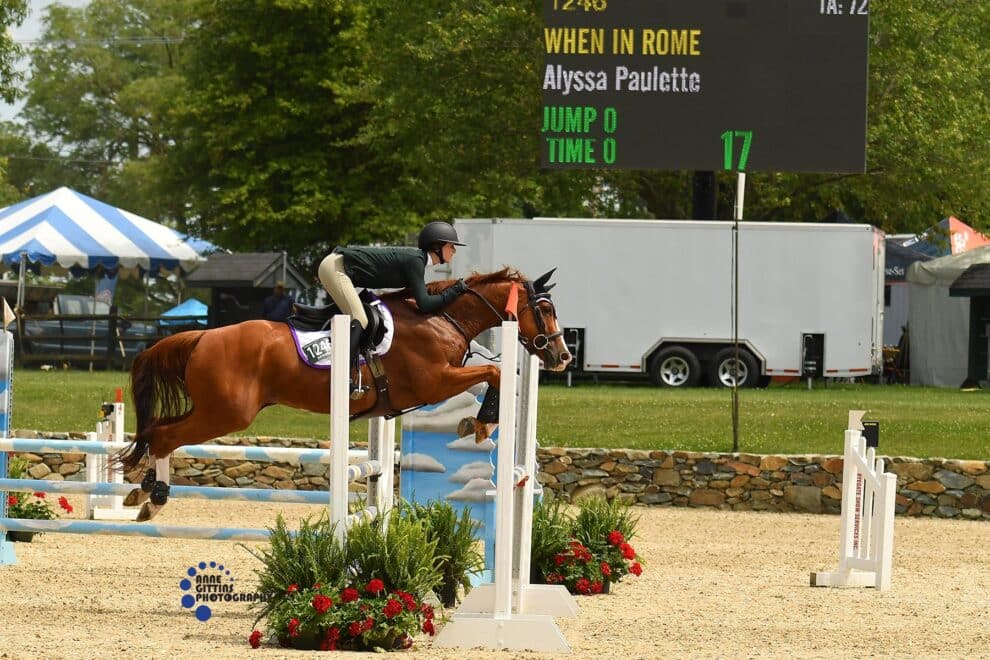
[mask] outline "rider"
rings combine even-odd
[[[463,246],[453,226],[443,221],[435,221],[426,225],[419,234],[418,248],[404,247],[364,247],[360,246],[336,247],[321,263],[318,270],[319,279],[341,311],[351,316],[351,373],[357,373],[360,333],[368,326],[368,320],[354,285],[372,289],[387,288],[410,288],[419,310],[428,313],[438,310],[466,291],[466,286],[462,279],[439,294],[429,295],[425,283],[425,267],[429,265],[449,263],[456,252],[456,246]],[[355,393],[356,385],[352,374],[351,392]]]

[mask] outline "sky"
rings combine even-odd
[[[10,28],[15,40],[21,42],[39,39],[42,33],[43,26],[42,21],[46,8],[52,4],[59,4],[74,7],[82,7],[88,4],[90,0],[28,0],[29,10],[28,16],[22,25]],[[22,106],[22,101],[12,105],[0,101],[0,120],[9,120],[13,119]],[[28,71],[28,63],[26,59],[20,64],[24,71]]]

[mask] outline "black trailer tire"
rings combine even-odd
[[[712,362],[710,377],[712,385],[719,387],[732,387],[738,377],[738,387],[743,388],[756,387],[761,379],[759,364],[755,357],[747,350],[740,347],[738,353],[738,363],[736,359],[736,347],[727,347],[717,352]]]
[[[681,346],[671,346],[661,350],[650,362],[648,372],[649,377],[652,383],[661,387],[693,387],[698,385],[701,380],[701,368],[699,360],[691,350]]]

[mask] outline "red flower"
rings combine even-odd
[[[435,615],[433,607],[426,603],[420,604],[420,612],[424,615],[426,619],[433,619]]]
[[[331,627],[326,632],[323,641],[321,642],[320,649],[328,651],[337,650],[336,644],[339,639],[340,633],[339,628],[335,627]]]
[[[377,594],[384,591],[385,587],[383,581],[379,579],[375,578],[375,579],[370,580],[365,589],[368,593],[373,594]]]
[[[40,499],[44,499],[45,497],[45,493],[43,492],[34,492],[33,494],[36,498]]]
[[[557,567],[562,566],[566,562],[567,558],[562,554],[558,554],[554,556],[554,562]]]
[[[637,576],[641,575],[643,569],[639,562],[635,562],[631,564],[629,571],[633,574]]]
[[[586,595],[590,593],[591,589],[590,581],[586,578],[581,578],[576,581],[575,586],[579,593]]]
[[[58,498],[58,503],[62,509],[71,514],[73,512],[73,508],[64,495]]]
[[[298,592],[298,586],[295,584],[291,584],[286,588],[287,593],[294,593]]]
[[[606,562],[602,562],[600,566],[601,572],[604,577],[608,577],[611,576],[612,572],[610,565]]]
[[[259,648],[263,635],[260,631],[254,630],[249,637],[249,641],[251,648],[255,649]]]
[[[333,601],[328,597],[322,594],[316,594],[311,601],[312,606],[318,613],[323,614],[332,607]]]
[[[591,583],[591,592],[595,594],[599,594],[603,592],[603,585],[601,581],[596,581]]]
[[[414,611],[418,608],[415,600],[411,594],[397,590],[396,594],[405,605],[406,609],[409,611]]]
[[[625,538],[621,532],[617,530],[613,530],[613,531],[609,533],[607,539],[610,544],[615,546],[619,546],[625,542]]]
[[[7,499],[7,503],[9,506],[13,506],[18,504],[18,498],[14,495],[8,495]]]
[[[422,630],[423,632],[428,634],[431,636],[435,635],[435,628],[432,619],[428,619],[423,623]]]
[[[370,631],[374,626],[374,619],[371,617],[369,617],[364,620],[363,625],[363,631]]]
[[[322,587],[321,583],[316,583],[313,585],[313,589],[319,589]]]
[[[622,554],[623,558],[628,559],[634,559],[636,555],[635,551],[631,545],[627,543],[623,543],[620,547]]]
[[[292,618],[288,624],[288,632],[290,637],[296,637],[298,634],[298,629],[300,625],[300,621],[296,618]]]
[[[340,595],[341,602],[347,603],[355,601],[360,598],[359,593],[356,589],[350,587],[343,590]]]
[[[557,584],[563,582],[563,577],[559,574],[554,573],[546,574],[546,582],[549,584]]]
[[[356,621],[349,624],[348,629],[348,634],[352,637],[357,637],[361,635],[364,629],[361,621]]]
[[[387,619],[391,619],[403,612],[403,606],[399,601],[390,598],[383,609],[383,613]]]

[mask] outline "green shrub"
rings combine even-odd
[[[430,540],[436,542],[439,562],[438,566],[443,579],[434,592],[444,607],[451,607],[457,604],[459,588],[463,588],[466,595],[471,589],[470,576],[484,571],[484,555],[479,550],[478,533],[482,524],[471,518],[469,509],[463,509],[459,516],[451,504],[445,501],[432,501],[425,505],[417,503],[402,503],[398,509],[400,515],[415,520],[422,520],[426,525]]]
[[[357,522],[348,531],[346,549],[347,564],[351,572],[350,579],[359,583],[366,583],[373,579],[381,579],[389,591],[399,590],[420,597],[434,590],[442,581],[437,548],[439,542],[432,537],[426,521],[413,519],[394,512],[390,514],[378,515],[371,519]]]

